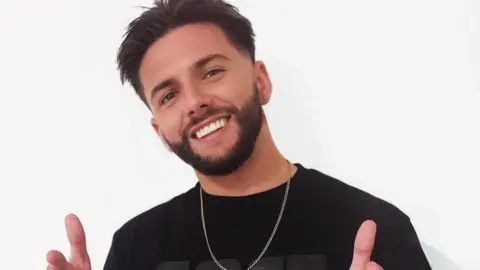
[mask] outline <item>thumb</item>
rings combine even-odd
[[[47,261],[49,265],[50,268],[48,269],[67,269],[68,263],[64,255],[60,252],[56,250],[52,250],[47,253]]]
[[[71,253],[70,254],[70,262],[75,265],[86,266],[90,266],[90,261],[86,246],[86,239],[84,229],[78,217],[74,214],[70,214],[65,218],[65,222],[68,240],[69,240]]]

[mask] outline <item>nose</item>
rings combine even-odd
[[[184,98],[185,96],[186,102],[186,113],[188,117],[197,117],[203,114],[206,109],[208,109],[209,105],[209,98],[195,90],[191,90],[189,91],[185,91]]]

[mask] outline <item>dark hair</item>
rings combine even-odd
[[[122,84],[128,81],[132,86],[142,101],[149,107],[139,78],[139,68],[144,55],[150,46],[157,40],[162,37],[169,31],[187,24],[194,23],[213,23],[222,29],[231,43],[240,51],[248,53],[253,62],[255,59],[255,35],[250,21],[239,13],[238,9],[234,6],[222,0],[156,0],[153,7],[149,8],[129,24],[128,28],[118,52],[117,62]]]

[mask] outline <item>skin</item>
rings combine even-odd
[[[169,142],[180,142],[184,131],[189,125],[191,118],[202,114],[205,108],[241,108],[252,96],[252,91],[259,91],[261,105],[266,105],[271,100],[272,86],[265,64],[260,61],[253,63],[247,54],[239,51],[230,43],[220,28],[210,24],[191,24],[171,31],[152,45],[145,55],[141,65],[139,74],[152,115],[151,125],[169,150]],[[262,125],[251,156],[239,169],[228,175],[214,176],[195,171],[198,179],[205,192],[216,195],[229,196],[243,196],[269,190],[288,181],[297,168],[285,160],[274,143],[264,113]],[[53,250],[47,253],[48,270],[90,270],[91,266],[88,254],[84,229],[77,216],[71,214],[66,217],[66,229],[71,248],[70,257],[68,261],[61,252]],[[238,139],[240,127],[234,114],[227,127],[212,143],[202,143],[191,138],[189,142],[195,153],[207,158],[220,158],[229,154]],[[375,240],[376,226],[373,221],[365,221],[359,229],[354,245],[351,270],[382,270],[380,266],[370,260]],[[199,60],[212,55],[221,55],[200,66],[194,64]],[[171,83],[159,91],[152,90],[159,84],[167,80]],[[210,71],[221,68],[224,72]],[[173,89],[176,94],[167,94]],[[162,103],[162,99],[169,102]]]
[[[207,24],[192,24],[172,31],[152,45],[145,55],[140,70],[140,78],[153,115],[151,123],[155,131],[168,148],[166,141],[180,141],[183,130],[188,124],[190,116],[200,114],[201,106],[241,108],[252,95],[252,85],[256,85],[261,101],[261,105],[265,105],[270,101],[272,86],[265,64],[261,60],[253,64],[247,53],[240,52],[229,41],[220,28]],[[199,181],[205,192],[216,195],[231,196],[242,196],[256,193],[270,189],[285,183],[296,170],[294,166],[287,163],[273,142],[264,114],[264,120],[254,149],[250,158],[241,168],[229,175],[223,176],[211,176],[196,172]],[[239,127],[234,118],[231,127],[223,134],[221,140],[215,145],[207,145],[191,140],[192,147],[195,152],[207,157],[223,156],[228,154],[238,137]],[[168,92],[169,87],[152,95],[152,89],[161,82],[171,79],[173,89],[181,89],[175,98],[162,105],[161,101]],[[200,69],[193,64],[198,60],[214,54],[224,55],[227,59],[215,58]],[[203,80],[208,72],[216,67],[228,70]]]

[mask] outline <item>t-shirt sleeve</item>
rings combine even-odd
[[[106,261],[104,265],[104,270],[120,270],[118,259],[118,243],[117,245],[118,239],[118,232],[116,232],[113,237],[112,243],[109,251],[107,255]]]
[[[411,222],[409,222],[404,234],[401,237],[398,245],[394,251],[390,260],[388,266],[384,266],[384,270],[403,270],[407,269],[424,270],[432,270],[427,258],[422,248],[416,232]]]

